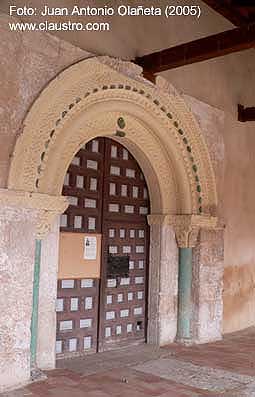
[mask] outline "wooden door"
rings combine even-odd
[[[149,236],[149,230],[146,218],[149,211],[149,199],[145,180],[140,168],[136,161],[132,156],[122,145],[108,138],[97,138],[84,146],[75,156],[68,170],[63,189],[63,194],[69,197],[70,205],[61,219],[61,233],[75,233],[102,234],[101,268],[100,277],[96,278],[89,278],[59,279],[58,284],[57,317],[57,357],[63,357],[115,348],[139,342],[146,341],[147,309],[147,279]]]
[[[102,243],[102,271],[101,275],[102,281],[101,286],[99,348],[103,350],[145,340],[146,334],[146,313],[148,249],[148,227],[146,217],[149,211],[149,204],[147,187],[142,173],[136,161],[122,145],[108,139],[105,141],[104,192],[102,227],[103,236]]]

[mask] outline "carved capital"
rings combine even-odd
[[[58,212],[52,211],[40,211],[39,214],[37,221],[37,225],[36,230],[37,239],[42,239],[50,232],[51,228],[52,225],[59,214]]]
[[[216,228],[217,224],[217,219],[216,217],[201,215],[179,215],[175,216],[170,216],[169,220],[173,225],[175,232],[178,245],[181,248],[191,248],[196,246],[199,230],[202,228],[208,229],[212,229]]]
[[[199,229],[198,227],[184,226],[183,227],[178,225],[174,227],[177,243],[179,248],[191,248],[196,246],[198,237]]]
[[[166,215],[158,214],[153,214],[148,216],[148,221],[150,225],[156,224],[165,225],[169,225],[173,226],[175,232],[178,245],[181,248],[188,248],[195,247],[197,242],[198,233],[201,228],[208,229],[215,229],[217,226],[218,220],[216,217],[203,215],[172,215],[164,214]]]
[[[17,191],[6,189],[0,189],[0,206],[6,206],[16,208],[21,208],[33,211],[37,210],[38,215],[36,224],[37,228],[37,238],[42,239],[50,230],[52,224],[56,217],[65,211],[68,206],[68,202],[66,198],[62,196],[53,196],[45,194],[29,192],[21,191]]]
[[[161,225],[166,224],[166,220],[168,216],[169,215],[159,214],[151,214],[147,216],[147,220],[150,226],[153,225]]]

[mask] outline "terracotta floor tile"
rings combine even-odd
[[[205,368],[228,371],[241,377],[246,376],[255,377],[255,327],[244,331],[224,337],[223,341],[190,347],[173,344],[160,349],[152,348],[148,345],[134,349],[134,354],[128,349],[122,352],[108,352],[83,359],[62,361],[60,365],[68,367],[46,372],[48,377],[45,381],[32,383],[24,388],[11,392],[0,394],[1,397],[121,397],[203,397],[207,396],[214,397],[239,397],[243,386],[237,389],[219,394],[208,390],[203,390],[192,387],[183,379],[184,383],[164,378],[161,372],[159,376],[135,370],[138,363],[169,358]],[[253,395],[253,386],[251,382],[249,389]],[[89,366],[90,374],[86,372]]]

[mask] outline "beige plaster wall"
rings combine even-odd
[[[255,102],[254,88],[255,84],[255,50],[249,50],[240,53],[162,73],[175,87],[194,100],[190,105],[196,113],[198,120],[204,120],[203,129],[210,146],[215,145],[214,152],[218,157],[215,166],[219,195],[219,214],[226,225],[225,236],[224,326],[224,332],[236,330],[255,323],[255,316],[251,309],[255,304],[254,282],[255,274],[255,246],[253,241],[255,233],[255,214],[254,207],[255,189],[253,182],[255,164],[254,147],[255,142],[254,123],[240,124],[237,120],[236,107],[239,102],[251,107]],[[21,122],[34,99],[46,84],[58,73],[66,67],[80,59],[86,58],[89,54],[73,46],[50,35],[39,33],[10,33],[6,24],[7,18],[2,16],[1,21],[0,71],[2,87],[0,95],[0,119],[1,125],[0,146],[5,148],[0,153],[0,187],[6,187],[9,160],[16,137],[20,130]],[[136,56],[231,28],[231,24],[223,18],[215,13],[200,1],[198,1],[202,8],[202,16],[199,21],[180,17],[172,19],[170,24],[166,19],[154,17],[125,17],[112,19],[112,32],[102,34],[96,33],[57,33],[63,38],[89,51],[100,54],[108,54],[130,59]],[[9,1],[3,0],[0,6],[1,10],[9,5]],[[31,0],[30,5],[42,4],[39,0]],[[64,7],[68,0],[62,0],[60,5]],[[99,5],[99,1],[90,1],[87,3]],[[77,5],[85,4],[80,0]],[[23,1],[14,1],[17,5]],[[54,6],[61,2],[56,0]],[[162,0],[161,5],[168,3]]]
[[[102,55],[102,54],[129,59],[174,45],[231,28],[231,23],[219,16],[204,3],[200,0],[196,0],[195,4],[201,6],[201,15],[200,19],[183,17],[180,16],[168,19],[158,16],[130,16],[94,17],[74,16],[60,17],[56,16],[46,18],[52,22],[56,21],[87,22],[107,22],[111,24],[111,30],[107,32],[65,31],[58,31],[53,33],[58,37],[71,43],[87,51]],[[164,11],[165,6],[170,4],[179,5],[194,5],[194,0],[176,0],[172,3],[167,0],[141,2],[140,0],[107,0],[103,2],[100,0],[72,0],[54,0],[54,4],[49,0],[29,0],[29,6],[36,7],[38,11],[36,16],[30,17],[19,17],[24,21],[43,21],[46,17],[40,17],[40,11],[46,4],[50,7],[68,7],[70,10],[75,5],[82,7],[89,5],[99,7],[103,5],[116,8],[120,5],[125,5],[136,6],[140,5],[157,7],[160,5]],[[9,0],[1,0],[0,10],[8,12],[10,4]],[[14,0],[10,3],[17,6],[24,6],[24,0]]]

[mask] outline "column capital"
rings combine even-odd
[[[216,229],[219,218],[208,215],[198,215],[194,214],[186,215],[156,214],[153,214],[148,216],[148,221],[150,225],[156,224],[165,225],[171,225],[175,232],[178,245],[181,248],[191,248],[195,246],[197,242],[198,233],[200,229]]]
[[[11,208],[32,210],[37,212],[36,222],[37,230],[37,238],[42,239],[50,230],[51,225],[54,221],[55,217],[63,213],[68,206],[68,202],[66,197],[62,196],[54,196],[46,194],[33,192],[22,191],[18,191],[6,189],[0,189],[0,206],[7,207],[11,207]]]

